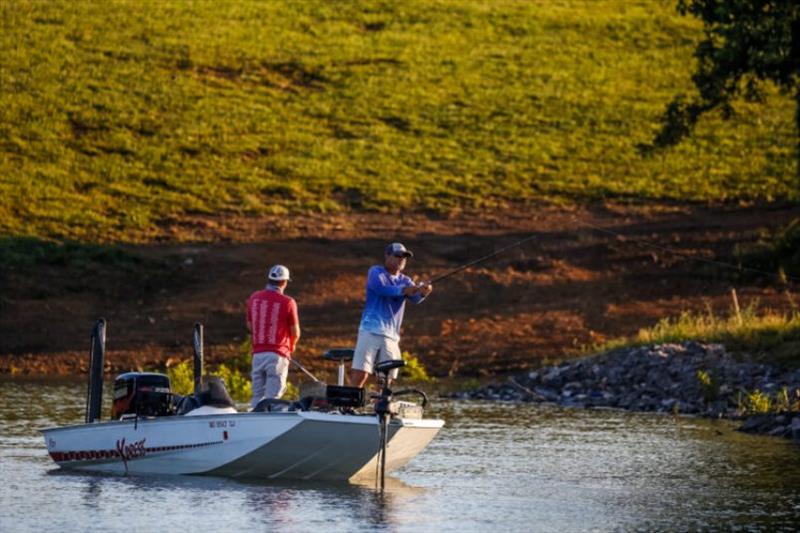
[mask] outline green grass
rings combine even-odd
[[[124,250],[117,246],[87,244],[76,242],[65,242],[61,243],[48,241],[27,237],[12,238],[8,237],[0,237],[0,273],[4,270],[18,270],[27,268],[37,265],[46,265],[79,269],[95,265],[113,268],[119,270],[130,272],[148,267],[159,266],[157,261],[150,260],[146,261],[141,257],[135,254]]]
[[[672,0],[461,1],[441,0],[391,2],[121,1],[112,2],[6,0],[0,4],[3,25],[0,61],[0,235],[96,241],[148,241],[160,236],[160,225],[188,214],[255,214],[404,208],[446,210],[459,206],[488,206],[509,201],[577,202],[604,197],[636,197],[701,201],[796,199],[799,187],[793,165],[793,100],[772,90],[764,104],[739,103],[739,116],[728,123],[715,116],[703,121],[694,139],[654,157],[641,157],[635,146],[652,140],[664,107],[676,93],[690,91],[693,47],[703,37],[697,20],[678,16]]]
[[[760,362],[766,362],[791,368],[800,367],[800,313],[782,314],[767,310],[760,312],[754,307],[748,307],[737,314],[733,312],[727,316],[720,316],[710,311],[704,314],[686,312],[674,319],[663,319],[651,328],[642,329],[635,338],[617,339],[591,349],[592,352],[604,352],[609,350],[631,346],[681,342],[693,340],[705,342],[723,343],[732,352],[750,355]],[[705,384],[711,387],[713,379],[709,376],[697,376]]]

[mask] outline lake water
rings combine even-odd
[[[796,531],[800,525],[800,446],[785,440],[738,434],[729,423],[604,411],[575,411],[539,406],[435,400],[428,414],[448,422],[434,442],[418,457],[390,479],[384,496],[367,486],[347,484],[265,484],[206,477],[123,477],[64,473],[48,457],[38,428],[83,421],[85,383],[4,379],[0,385],[0,531],[291,531],[504,531],[733,530]]]

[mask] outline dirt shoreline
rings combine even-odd
[[[163,239],[189,235],[192,243],[128,245],[122,249],[138,258],[134,268],[99,263],[55,265],[40,264],[24,270],[0,270],[0,374],[75,374],[85,372],[89,332],[96,317],[104,316],[109,321],[107,371],[163,367],[170,358],[189,357],[191,328],[199,320],[206,328],[210,362],[231,358],[244,338],[243,303],[251,292],[262,285],[266,266],[277,261],[289,265],[295,280],[289,290],[299,303],[303,332],[297,355],[311,369],[329,369],[320,356],[327,347],[353,345],[362,306],[364,277],[369,266],[379,261],[384,243],[400,239],[416,253],[406,272],[425,280],[532,234],[536,237],[524,245],[439,284],[427,303],[407,307],[402,348],[419,357],[433,375],[482,375],[518,371],[563,357],[577,348],[636,331],[684,310],[728,310],[733,286],[743,306],[756,302],[761,306],[788,312],[799,286],[780,284],[775,278],[747,276],[690,259],[694,257],[734,263],[734,248],[753,244],[766,229],[774,229],[800,215],[800,205],[706,206],[666,203],[627,204],[606,202],[572,209],[535,205],[508,206],[488,211],[460,211],[445,215],[420,213],[311,215],[284,217],[192,217],[165,223]]]

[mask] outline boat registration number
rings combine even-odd
[[[230,428],[236,426],[236,420],[219,420],[217,421],[209,421],[209,428]]]

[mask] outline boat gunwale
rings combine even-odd
[[[236,417],[280,417],[295,416],[309,421],[325,423],[334,423],[345,422],[351,424],[377,424],[377,419],[374,414],[364,414],[358,415],[325,413],[313,411],[291,411],[287,412],[245,412],[196,415],[176,415],[157,417],[142,417],[138,418],[138,424],[145,424],[181,421],[203,420]],[[137,421],[133,419],[125,420],[108,420],[64,426],[56,426],[37,429],[41,434],[51,434],[68,430],[84,429],[96,427],[109,427],[129,424]],[[403,427],[426,429],[441,428],[446,424],[442,419],[409,419],[393,418],[389,423]]]

